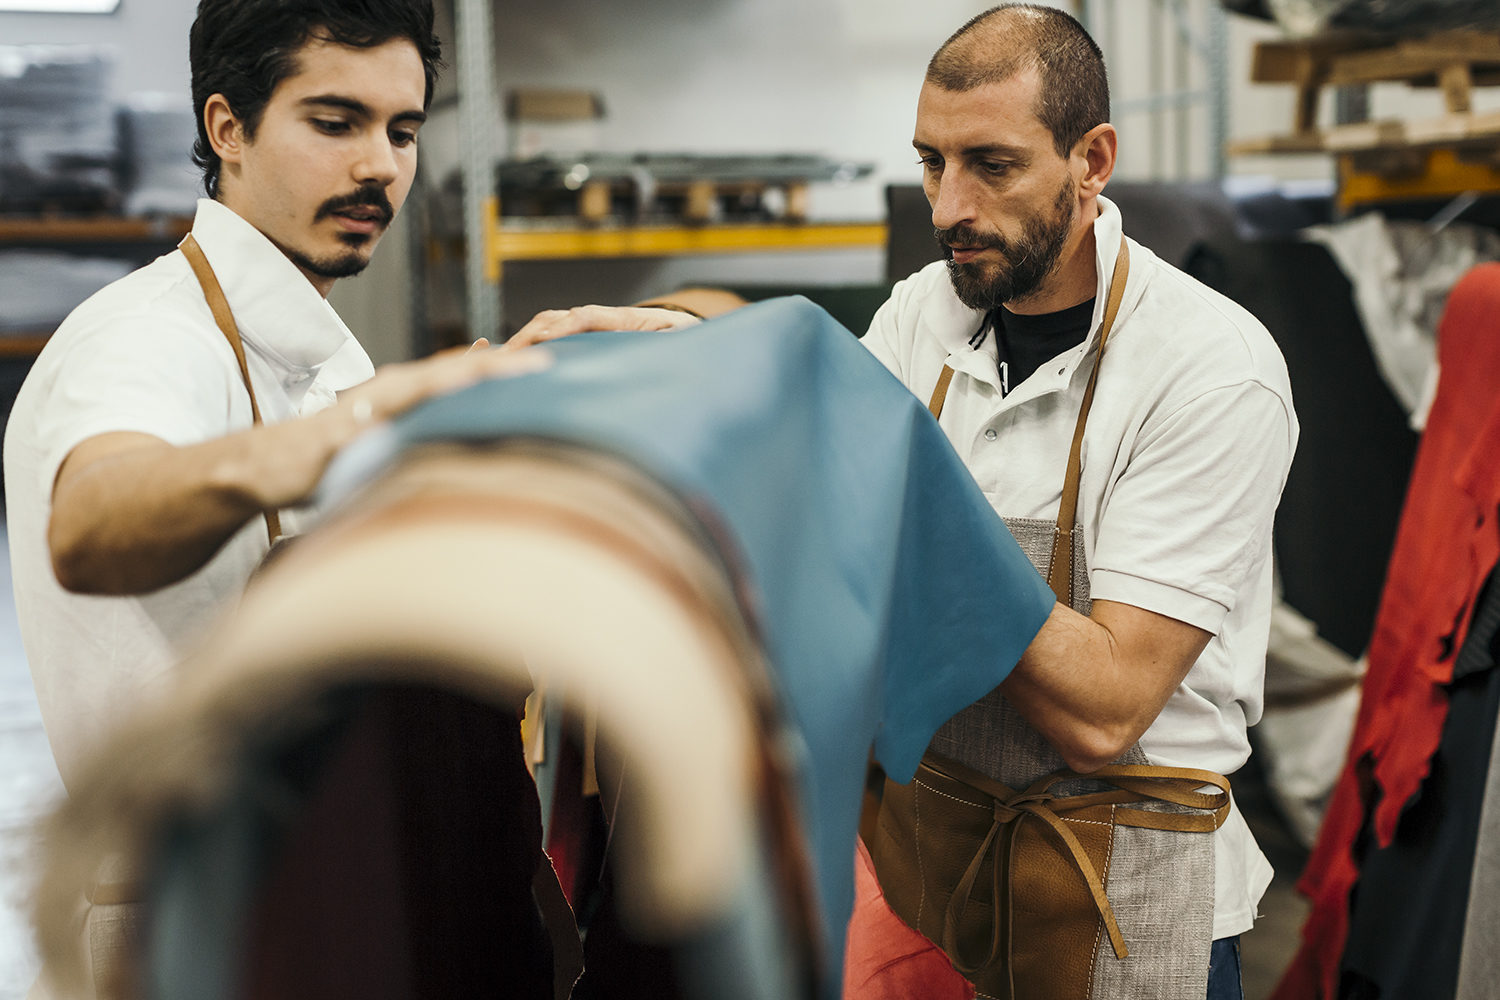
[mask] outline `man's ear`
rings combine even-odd
[[[206,133],[211,147],[220,160],[226,163],[238,163],[245,143],[244,131],[241,122],[235,115],[225,97],[216,93],[208,98],[204,105],[203,114]]]
[[[1084,135],[1075,147],[1074,155],[1081,163],[1082,175],[1079,179],[1080,194],[1087,197],[1100,195],[1111,176],[1117,159],[1117,132],[1111,123],[1101,123]]]

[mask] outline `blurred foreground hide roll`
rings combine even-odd
[[[338,459],[323,487],[332,513],[268,565],[162,706],[129,723],[93,761],[51,826],[37,920],[49,977],[60,985],[94,972],[104,993],[141,998],[527,996],[837,997],[852,892],[855,841],[868,760],[906,782],[939,725],[1002,681],[1048,615],[1054,599],[972,481],[925,408],[820,309],[793,298],[751,306],[697,328],[659,334],[591,334],[550,345],[557,362],[546,372],[471,386],[369,434]],[[86,939],[87,900],[128,900],[140,915],[134,932],[114,942],[113,973],[98,967],[112,945]],[[532,695],[523,738],[519,707]]]

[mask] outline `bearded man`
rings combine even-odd
[[[1061,599],[1002,686],[945,724],[928,751],[943,773],[921,770],[910,788],[887,785],[872,850],[859,847],[856,903],[844,972],[845,998],[993,996],[1241,998],[1238,944],[1273,873],[1227,791],[1227,779],[1250,755],[1247,728],[1260,718],[1272,596],[1271,526],[1299,434],[1285,364],[1271,336],[1253,316],[1124,236],[1120,211],[1102,195],[1117,161],[1103,53],[1076,20],[1052,6],[1018,3],[992,8],[960,28],[933,56],[920,92],[914,140],[944,257],[896,285],[863,339],[871,353],[929,406],[995,509]],[[1014,835],[997,831],[1023,810],[995,804],[990,837],[948,841],[936,818],[946,801],[980,802],[981,834],[992,808],[974,789],[1022,789],[1051,771],[1093,774],[1113,764],[1147,769],[1192,794],[1204,776],[1222,790],[1208,825],[1134,817],[1155,827],[1113,833],[1102,865],[1083,878],[1084,934],[1059,934],[1032,913],[1001,917],[1000,861]],[[581,308],[538,314],[511,342],[536,343],[588,329],[645,328],[653,310]],[[1031,966],[1015,960],[1027,933],[1037,933]],[[976,912],[980,953],[962,943]],[[1011,852],[1011,876],[1031,862]]]
[[[365,351],[325,300],[335,281],[361,272],[407,197],[416,174],[417,143],[440,63],[431,0],[252,0],[201,0],[188,44],[198,136],[194,151],[206,192],[183,246],[97,293],[71,313],[43,349],[19,393],[7,426],[3,462],[18,617],[48,736],[65,784],[84,755],[119,719],[155,694],[214,619],[232,605],[275,538],[293,535],[332,455],[370,423],[392,417],[429,397],[485,377],[518,373],[542,359],[498,351],[452,352],[375,371]]]
[[[945,725],[929,751],[985,778],[1022,786],[1054,765],[1086,773],[1119,761],[1230,774],[1249,757],[1246,729],[1259,719],[1271,600],[1271,531],[1298,432],[1283,358],[1256,319],[1124,236],[1120,211],[1102,195],[1116,162],[1118,136],[1109,118],[1107,78],[1101,52],[1077,21],[1053,7],[1011,3],[980,14],[953,35],[933,57],[920,92],[914,137],[936,233],[946,257],[898,284],[863,341],[900,380],[926,400],[991,502],[1045,575],[1069,550],[1049,543],[1071,530],[1078,550],[1061,573],[1063,600],[1001,688]],[[1160,969],[1140,971],[1152,946],[1132,946],[1133,982],[1103,942],[1088,995],[1205,996],[1240,997],[1237,936],[1250,928],[1271,870],[1239,812],[1231,808],[1211,837],[1212,853],[1195,882],[1146,888],[1163,913],[1202,913],[1188,942],[1164,943]],[[851,930],[845,996],[966,995],[945,961],[884,909],[868,854],[861,852],[861,898]],[[881,882],[913,876],[926,892],[904,922],[931,928],[933,863],[914,864],[874,849]],[[1128,870],[1116,856],[1107,891],[1114,898]],[[1016,966],[999,974],[1022,997]],[[1058,517],[1064,502],[1076,502],[1076,517]],[[1140,932],[1120,917],[1125,941]],[[1070,450],[1077,456],[1067,501]]]

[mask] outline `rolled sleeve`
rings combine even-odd
[[[1091,600],[1107,600],[1131,605],[1184,622],[1211,633],[1218,633],[1229,610],[1224,604],[1180,588],[1141,576],[1106,570],[1099,570],[1091,573]]]
[[[1178,619],[1216,634],[1235,604],[1237,592],[1253,566],[1265,556],[1294,441],[1292,419],[1280,397],[1256,381],[1206,391],[1175,410],[1139,436],[1126,471],[1110,490],[1091,562],[1091,596],[1126,603]]]

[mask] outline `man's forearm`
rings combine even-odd
[[[147,592],[181,580],[205,564],[240,527],[264,510],[297,504],[308,497],[334,454],[368,423],[392,418],[422,401],[486,378],[523,375],[549,366],[551,358],[544,350],[477,350],[458,347],[417,361],[386,365],[374,378],[342,394],[338,405],[311,416],[253,428],[191,446],[176,447],[150,435],[130,433],[103,434],[80,443],[65,459],[55,481],[48,539],[55,573],[62,586],[78,592],[117,595]]]
[[[245,431],[199,444],[179,448],[148,435],[128,433],[108,434],[83,442],[69,455],[57,478],[48,537],[55,573],[63,587],[77,592],[116,595],[148,592],[183,579],[208,562],[235,532],[266,509],[294,504],[306,498],[334,452],[352,433],[347,413],[331,410],[310,418]]]
[[[1058,604],[1000,690],[1073,769],[1084,773],[1117,759],[1147,731],[1211,638],[1211,634],[1185,623],[1132,606],[1108,601],[1095,601],[1091,618]]]

